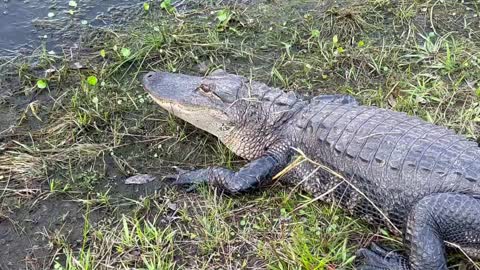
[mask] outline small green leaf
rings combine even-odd
[[[388,231],[384,229],[379,229],[379,230],[382,235],[389,236],[390,235]]]
[[[338,47],[337,50],[338,53],[343,53],[345,51],[343,47]]]
[[[315,38],[321,37],[320,36],[320,31],[317,29],[313,29],[311,32],[311,36]]]
[[[334,35],[332,39],[333,43],[334,44],[338,44],[338,36],[336,35]]]
[[[121,51],[121,55],[126,58],[128,58],[131,54],[131,50],[128,48],[122,48]]]
[[[242,226],[245,226],[246,224],[246,220],[242,219],[240,222],[241,227]]]
[[[42,80],[38,80],[37,82],[37,86],[39,89],[43,89],[47,88],[48,85],[46,80],[40,79]]]
[[[164,0],[160,5],[160,7],[170,13],[174,12],[175,11],[175,7],[171,5],[171,0]]]
[[[67,12],[71,15],[74,15],[75,12],[73,12],[75,11],[71,9]]]
[[[77,2],[73,0],[69,1],[68,5],[69,3],[69,6],[76,8],[77,6]]]
[[[104,59],[106,56],[106,52],[103,48],[101,51],[100,49],[100,54]]]
[[[95,86],[97,84],[98,80],[96,76],[89,76],[87,79],[87,83],[93,86]]]
[[[160,7],[164,9],[168,9],[171,5],[171,0],[165,0],[161,3]]]
[[[217,14],[217,18],[220,22],[224,22],[228,19],[230,14],[229,10],[223,9],[224,10],[220,10]]]
[[[365,42],[362,40],[360,40],[357,45],[359,47],[364,47],[365,46]]]
[[[149,3],[147,2],[146,1],[143,5],[143,7],[145,11],[149,11],[150,7]]]
[[[476,89],[476,94],[479,98],[480,97],[480,87]]]

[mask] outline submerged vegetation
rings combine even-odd
[[[205,74],[219,68],[279,87],[310,95],[325,93],[344,93],[356,96],[364,103],[406,112],[437,124],[446,126],[474,140],[479,140],[480,104],[480,5],[458,1],[437,1],[349,0],[339,1],[262,1],[246,4],[173,1],[149,2],[141,6],[143,16],[121,29],[97,29],[83,35],[82,46],[51,55],[42,47],[31,56],[3,60],[0,66],[0,85],[13,91],[6,94],[0,90],[1,113],[0,126],[0,242],[8,247],[0,252],[0,267],[41,269],[352,269],[356,249],[378,239],[393,247],[398,247],[402,239],[349,217],[335,206],[312,202],[308,194],[292,194],[288,188],[277,184],[271,189],[240,197],[230,197],[208,188],[188,194],[171,186],[161,178],[173,172],[172,167],[200,167],[215,164],[234,168],[243,163],[212,137],[169,115],[153,103],[143,90],[138,79],[146,71],[157,70],[195,74]],[[122,183],[126,177],[143,173],[155,174],[159,179],[144,186],[127,186]],[[451,259],[455,269],[480,269],[461,254]]]

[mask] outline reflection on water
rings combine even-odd
[[[74,38],[79,29],[94,26],[98,27],[125,20],[132,10],[141,8],[142,0],[78,0],[74,1],[64,0],[0,0],[0,54],[8,54],[21,47],[30,49],[38,47],[40,44],[45,43],[48,50],[54,49],[60,42]]]

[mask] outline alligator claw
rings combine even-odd
[[[407,258],[392,251],[383,248],[373,243],[369,249],[363,248],[357,251],[357,261],[361,264],[355,268],[361,270],[409,270],[409,263]]]
[[[187,170],[181,169],[177,167],[174,167],[177,172],[177,174],[169,175],[165,176],[165,178],[172,179],[176,180],[171,184],[181,186],[187,186],[187,187],[186,191],[189,192],[194,191],[200,184],[208,182],[207,181],[207,179],[203,176],[204,170]]]
[[[176,172],[177,173],[165,175],[163,178],[164,179],[178,180],[180,176],[189,172],[193,171],[193,168],[189,169],[184,169],[180,168],[177,166],[172,166],[172,168],[174,168]]]

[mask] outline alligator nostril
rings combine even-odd
[[[153,73],[149,73],[145,76],[148,78],[151,78],[153,75]]]

